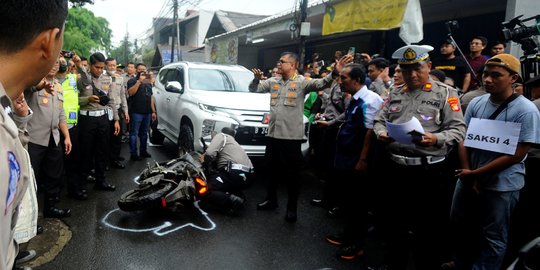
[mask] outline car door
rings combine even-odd
[[[158,77],[159,85],[154,87],[154,94],[158,116],[158,121],[159,129],[163,129],[170,130],[170,126],[169,119],[166,112],[166,105],[167,92],[165,89],[167,82],[167,74],[169,71],[169,69],[165,68],[159,72]]]
[[[169,124],[170,132],[178,136],[180,129],[180,121],[181,117],[180,113],[181,103],[181,96],[182,94],[176,91],[165,91],[165,116],[168,120]],[[176,81],[180,83],[184,92],[185,89],[184,78],[184,74],[182,66],[176,66],[168,70],[166,77],[167,82]]]

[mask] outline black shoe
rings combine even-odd
[[[364,251],[361,247],[354,245],[349,245],[341,247],[337,252],[336,255],[338,259],[347,260],[353,260],[364,255]]]
[[[118,160],[114,161],[110,164],[115,168],[120,169],[124,169],[125,167],[124,163]]]
[[[339,234],[335,235],[330,235],[326,236],[325,240],[329,243],[333,245],[340,246],[342,246],[344,242],[344,238],[343,235]]]
[[[341,208],[339,207],[333,207],[332,209],[328,210],[327,214],[329,217],[333,217],[333,218],[341,216]]]
[[[288,222],[293,223],[297,221],[297,214],[296,210],[288,210],[286,211],[285,220]]]
[[[257,210],[265,211],[266,210],[273,210],[277,208],[278,207],[277,202],[270,200],[266,200],[258,204],[257,205]]]
[[[114,191],[116,190],[116,186],[110,184],[106,182],[95,183],[94,188],[95,190],[110,191]]]
[[[321,199],[320,199],[315,198],[311,200],[310,203],[313,206],[320,207],[324,207],[326,202]]]
[[[238,212],[242,207],[244,203],[244,199],[241,198],[233,194],[230,194],[229,197],[230,208],[227,210],[226,214],[230,216],[234,216],[238,215]]]
[[[54,207],[50,207],[46,209],[44,209],[44,214],[43,212],[44,217],[49,218],[61,218],[70,217],[71,215],[71,210],[69,209],[62,209]]]
[[[36,230],[37,235],[42,234],[44,231],[44,227],[38,224]]]
[[[35,258],[36,254],[36,251],[34,250],[25,250],[23,251],[19,251],[15,259],[15,263],[16,265],[25,263],[30,261]]]
[[[94,176],[90,175],[89,174],[86,178],[86,181],[89,182],[95,182],[96,180],[96,178]]]
[[[88,199],[88,195],[85,189],[80,191],[75,192],[68,194],[73,198],[79,200],[86,200]]]
[[[125,161],[125,158],[121,156],[120,156],[115,160],[120,161]]]
[[[151,155],[149,153],[145,152],[141,152],[140,155],[141,158],[151,158]]]
[[[136,155],[131,155],[130,160],[133,161],[141,161],[142,159],[140,156]]]

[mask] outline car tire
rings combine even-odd
[[[152,144],[161,145],[164,143],[165,136],[157,129],[157,121],[155,121],[151,124],[150,135],[150,141]]]
[[[182,154],[188,153],[194,150],[194,137],[193,132],[191,126],[190,126],[186,124],[182,124],[180,128],[179,136],[178,141],[179,155],[184,155]]]

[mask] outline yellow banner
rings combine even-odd
[[[385,30],[395,28],[401,25],[407,4],[407,0],[348,0],[334,5],[328,5],[323,19],[323,24],[322,35],[326,35],[343,32],[348,32],[362,29],[369,30]]]

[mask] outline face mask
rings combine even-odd
[[[59,67],[58,72],[63,73],[65,73],[67,70],[67,64],[60,64]]]
[[[107,74],[111,76],[115,74],[117,72],[115,70],[111,71],[107,70]]]

